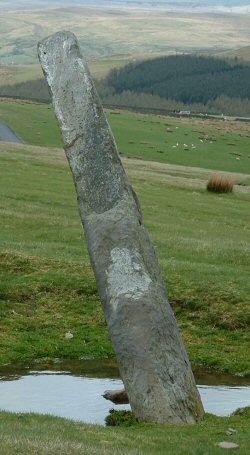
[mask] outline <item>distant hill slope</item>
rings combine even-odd
[[[245,47],[234,50],[222,52],[221,52],[215,55],[219,57],[219,58],[228,59],[243,60],[248,62],[249,60],[250,62],[250,46],[245,46]]]
[[[250,65],[246,62],[229,61],[216,58],[193,55],[174,55],[130,64],[120,69],[111,70],[106,78],[100,91],[106,104],[143,107],[157,107],[172,110],[189,110],[193,112],[216,113],[223,113],[229,115],[250,116]]]
[[[206,0],[206,3],[202,0],[196,0],[195,2],[192,0],[175,0],[175,2],[168,0],[154,0],[153,2],[149,0],[89,0],[84,2],[89,6],[98,7],[130,7],[144,9],[160,8],[161,10],[170,11],[186,11],[192,9],[196,11],[209,11],[214,12],[218,11],[243,13],[248,10],[248,3],[243,0],[227,0],[226,2],[222,2],[222,0]],[[29,10],[41,8],[62,6],[66,7],[70,6],[77,7],[82,3],[78,0],[12,0],[11,3],[4,0],[0,0],[0,6],[5,10],[9,10],[24,9]]]
[[[118,70],[111,70],[106,80],[108,85],[113,87],[116,93],[121,93],[128,90],[138,93],[143,92],[169,99],[173,99],[185,103],[199,103],[206,104],[210,99],[215,99],[222,94],[231,97],[250,98],[250,66],[241,64],[231,65],[229,62],[209,57],[183,55],[177,56],[161,57],[153,60],[130,64]]]
[[[173,12],[163,11],[155,7],[155,2],[148,3],[148,9],[125,7],[113,7],[114,2],[103,0],[111,5],[108,9],[100,6],[87,6],[86,2],[79,2],[83,7],[65,7],[66,3],[61,1],[59,7],[53,7],[53,2],[47,1],[51,8],[43,8],[44,2],[19,0],[26,5],[30,5],[31,9],[22,9],[15,11],[7,10],[16,2],[0,1],[0,21],[1,39],[0,64],[20,64],[37,63],[37,42],[54,32],[64,29],[70,30],[76,34],[87,58],[92,58],[123,55],[146,54],[154,54],[174,52],[190,52],[199,51],[212,53],[249,45],[250,14],[230,14],[194,13],[192,7],[185,11]],[[33,8],[41,4],[40,10]],[[2,8],[5,2],[7,9]],[[174,9],[176,2],[172,2]]]
[[[176,111],[192,111],[192,113],[219,114],[246,117],[250,117],[250,65],[245,62],[222,60],[217,58],[192,55],[177,55],[130,63],[125,66],[111,70],[105,79],[96,81],[97,88],[103,103],[110,106],[124,107],[165,111],[171,112]],[[0,96],[34,100],[35,101],[50,102],[50,97],[45,79],[37,79],[10,85],[0,86]]]

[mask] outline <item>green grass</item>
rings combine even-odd
[[[2,143],[0,147],[0,156],[2,173],[1,184],[1,264],[0,295],[1,299],[0,346],[0,363],[23,361],[37,358],[72,357],[108,357],[113,355],[88,257],[76,204],[76,197],[70,173],[62,149],[48,148]],[[145,222],[157,251],[171,302],[191,360],[195,364],[204,364],[230,372],[249,373],[249,339],[248,335],[249,319],[249,290],[248,269],[249,227],[248,222],[249,188],[237,186],[234,195],[220,195],[208,193],[205,188],[208,172],[203,170],[126,159],[125,163],[128,173],[141,202]],[[69,330],[75,335],[72,340],[65,340],[65,333]]]
[[[249,149],[250,123],[244,123],[235,121],[188,119],[184,118],[180,119],[160,116],[146,115],[122,111],[108,111],[107,114],[121,154],[128,157],[167,163],[248,174],[250,173],[250,154]],[[44,146],[57,147],[62,145],[59,132],[52,109],[49,105],[30,103],[26,102],[2,100],[0,104],[0,118],[14,128],[24,140],[31,144]]]
[[[0,278],[0,364],[30,362],[36,359],[72,358],[94,358],[113,357],[114,353],[108,335],[89,260],[77,209],[75,192],[65,156],[60,148],[0,143],[1,190]],[[210,170],[125,158],[124,163],[132,183],[140,198],[145,222],[157,251],[172,306],[193,365],[205,365],[233,373],[249,374],[249,294],[248,267],[249,235],[248,212],[250,195],[249,186],[236,185],[234,194],[210,194],[205,189]],[[129,427],[104,428],[54,417],[29,414],[0,413],[1,450],[4,455],[75,455],[79,454],[128,455],[220,455],[221,449],[216,445],[223,440],[239,443],[238,455],[249,455],[249,407],[240,414],[229,417],[206,415],[204,421],[193,426],[134,424]],[[47,142],[55,146],[60,144],[51,110],[45,106],[13,103],[1,107],[14,126],[19,125],[20,131],[33,143]],[[47,133],[34,134],[31,127],[26,132],[25,123],[29,115],[36,126],[44,125]],[[137,117],[126,113],[117,115],[110,114],[110,118],[124,118],[128,126],[133,126]],[[237,182],[249,182],[249,174],[233,174]],[[146,119],[152,122],[153,117],[137,116],[139,126]],[[226,435],[228,426],[236,430],[232,437]],[[64,336],[69,330],[75,336],[68,341]],[[186,122],[179,122],[179,129],[186,128]]]
[[[113,428],[90,425],[49,416],[41,416],[34,414],[13,414],[5,412],[0,413],[1,447],[1,452],[5,455],[15,455],[19,454],[32,455],[83,455],[126,455],[219,455],[224,451],[216,445],[222,441],[232,441],[238,444],[237,455],[248,455],[250,442],[249,433],[250,415],[249,408],[245,408],[244,413],[228,417],[217,417],[207,414],[204,421],[194,426],[154,425],[150,424],[136,424],[131,427],[117,427]],[[225,435],[229,426],[237,432],[230,436]]]
[[[49,105],[30,103],[26,101],[15,101],[1,100],[0,107],[0,120],[4,121],[17,131],[26,142],[30,144],[41,145],[47,145],[51,147],[60,146],[62,145],[60,135],[52,109]]]
[[[115,136],[121,153],[127,156],[167,163],[221,170],[232,172],[250,172],[249,135],[250,129],[250,125],[242,125],[238,122],[226,122],[221,120],[211,121],[213,120],[182,119],[148,115],[140,115],[133,113],[125,113],[123,112],[119,115],[108,115]]]

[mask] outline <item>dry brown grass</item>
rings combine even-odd
[[[230,176],[223,174],[217,174],[217,173],[211,175],[207,183],[207,190],[212,192],[219,193],[229,193],[233,192],[234,182],[234,180]]]
[[[150,9],[118,8],[103,8],[99,6],[95,8],[88,7],[74,8],[55,8],[28,10],[8,11],[2,10],[0,18],[2,63],[10,64],[13,60],[16,64],[28,62],[37,63],[36,48],[36,42],[54,32],[65,29],[76,33],[84,49],[84,54],[89,58],[117,55],[143,56],[164,54],[187,51],[208,50],[218,52],[218,42],[221,49],[233,49],[249,46],[250,14],[214,14],[210,13],[202,14],[190,12],[164,12],[155,8]],[[14,53],[18,42],[19,54]],[[119,39],[114,38],[119,35]]]

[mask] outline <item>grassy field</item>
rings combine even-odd
[[[129,175],[141,201],[145,222],[157,251],[173,308],[193,363],[209,365],[226,371],[242,373],[249,372],[249,359],[246,355],[249,344],[247,329],[249,322],[249,235],[248,208],[250,196],[249,154],[247,147],[249,123],[168,118],[123,112],[115,113],[111,111],[108,115]],[[12,126],[30,145],[0,143],[0,156],[2,173],[1,184],[1,285],[0,363],[58,357],[104,357],[113,355],[100,305],[75,202],[76,198],[70,173],[63,153],[58,130],[50,106],[8,101],[0,103],[0,117]],[[209,167],[231,171],[236,184],[233,195],[210,194],[205,190],[210,171]],[[196,144],[197,149],[173,148],[171,144],[184,141]],[[73,340],[65,340],[65,333],[69,330],[74,334]]]
[[[179,327],[193,365],[204,365],[231,373],[250,374],[249,365],[249,219],[250,181],[247,146],[249,127],[247,123],[177,119],[122,113],[107,113],[123,155],[123,162],[141,203],[145,224],[156,248],[171,304],[176,315]],[[0,118],[11,124],[31,145],[22,145],[0,142],[1,190],[0,276],[0,364],[29,362],[45,358],[48,365],[53,358],[96,358],[113,357],[114,353],[109,339],[88,256],[77,208],[75,191],[52,112],[49,106],[26,103],[1,102],[0,107]],[[249,455],[249,407],[235,416],[221,417],[206,415],[204,421],[194,426],[134,424],[130,427],[105,428],[57,418],[32,414],[20,414],[0,413],[1,451],[4,455],[75,455],[79,454],[128,455],[219,455],[222,449],[216,446],[220,441],[232,441],[239,444],[238,455]],[[210,162],[213,168],[237,171],[232,174],[237,184],[233,194],[213,194],[206,191],[206,183],[211,171],[207,168]],[[200,146],[199,152],[195,149],[180,149],[176,155],[172,144],[183,139]],[[231,436],[225,434],[229,426],[237,431]],[[140,159],[131,159],[124,156],[136,157],[140,146]],[[164,154],[157,152],[159,146],[166,147]],[[67,340],[65,333],[72,331],[73,338]],[[215,141],[204,137],[212,134],[217,136]],[[184,158],[190,153],[188,163]],[[146,147],[151,140],[152,148]]]
[[[104,357],[113,355],[97,293],[94,278],[91,270],[75,201],[76,197],[66,161],[62,149],[0,143],[0,154],[2,174],[1,183],[2,200],[1,205],[2,228],[1,233],[1,320],[0,327],[1,363],[28,360],[45,357]],[[249,186],[237,186],[234,195],[218,195],[205,192],[205,187],[209,171],[202,169],[125,159],[125,166],[141,201],[145,222],[157,251],[168,290],[169,296],[192,362],[196,364],[205,364],[227,371],[242,373],[249,372],[249,360],[246,355],[249,345],[247,330],[249,322],[249,292],[248,269],[249,227],[248,222]],[[72,340],[65,340],[65,333],[69,330],[75,335]],[[242,174],[235,174],[236,180],[250,177]]]
[[[135,158],[149,161],[198,167],[246,174],[250,174],[250,153],[249,148],[250,122],[244,122],[225,120],[207,120],[188,118],[175,118],[151,115],[145,115],[115,110],[117,111],[107,111],[107,115],[113,130],[121,155],[125,157]],[[51,106],[43,104],[36,104],[23,101],[10,101],[2,99],[0,103],[0,120],[4,121],[17,131],[20,136],[29,144],[53,147],[58,147],[62,145],[60,135]],[[243,184],[249,182],[248,177],[241,176],[238,182]]]
[[[238,444],[237,455],[249,455],[249,441],[250,407],[242,413],[231,417],[223,418],[207,415],[204,421],[194,426],[179,427],[172,425],[161,425],[139,424],[128,427],[122,427],[108,428],[69,421],[63,419],[37,415],[0,413],[1,447],[2,454],[7,455],[23,454],[28,455],[95,455],[99,454],[106,455],[211,455],[219,455],[224,451],[216,445],[222,441],[232,441]],[[225,434],[229,426],[237,431],[232,437]]]
[[[250,14],[222,14],[176,13],[154,9],[146,10],[107,8],[83,8],[57,8],[11,11],[2,10],[0,19],[1,39],[1,56],[0,63],[5,64],[13,63],[18,64],[37,63],[36,45],[37,41],[59,30],[69,29],[78,36],[87,57],[95,58],[113,55],[153,54],[157,53],[194,51],[213,52],[238,48],[249,45]]]

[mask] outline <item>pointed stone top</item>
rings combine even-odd
[[[102,213],[110,209],[130,193],[130,186],[120,160],[115,141],[104,112],[86,63],[82,56],[78,41],[73,33],[66,31],[62,31],[48,37],[38,44],[38,55],[51,93],[54,110],[62,135],[65,151],[75,178],[75,182],[85,202],[83,210],[87,213]]]

